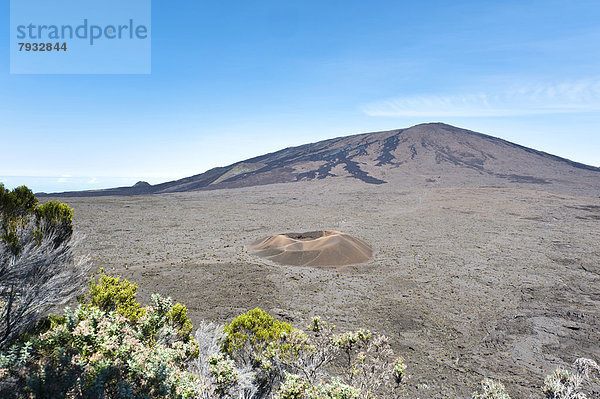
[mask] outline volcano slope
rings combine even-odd
[[[574,162],[490,136],[440,123],[429,123],[402,129],[342,137],[285,149],[223,167],[218,167],[201,174],[174,181],[153,185],[139,181],[134,186],[100,190],[53,194],[53,196],[78,196],[139,195],[169,193],[244,187],[269,184],[340,177],[357,180],[372,185],[389,184],[421,184],[424,179],[446,185],[478,184],[483,185],[512,183],[535,184],[552,184],[555,188],[564,187],[570,192],[585,190],[590,182],[597,189],[600,169]]]
[[[330,176],[281,184],[156,195],[63,198],[75,209],[75,228],[87,235],[82,252],[90,253],[95,264],[138,283],[142,300],[157,291],[188,305],[192,318],[224,321],[257,306],[300,327],[313,315],[319,315],[344,329],[364,327],[387,334],[406,359],[410,377],[406,383],[407,397],[469,397],[485,375],[505,382],[513,398],[539,397],[544,375],[580,356],[600,359],[600,228],[600,173],[595,169],[494,139],[438,125],[426,125],[404,130],[389,159],[385,147],[386,133],[363,154],[352,158],[366,174],[387,183],[374,184],[349,175],[343,164],[331,168]],[[259,239],[285,231],[339,230],[365,241],[374,250],[371,259],[362,264],[339,267],[282,266],[247,250],[247,246]],[[377,166],[371,159],[379,158],[394,163]],[[312,161],[303,167],[322,167],[321,161]],[[367,136],[348,140],[372,140]]]

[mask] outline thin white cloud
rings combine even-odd
[[[58,184],[59,183],[64,183],[69,182],[70,178],[72,178],[72,175],[64,174],[63,175],[57,179]]]
[[[600,111],[600,79],[583,80],[549,85],[529,85],[515,88],[496,93],[477,93],[461,95],[433,95],[402,97],[380,101],[365,105],[362,109],[364,113],[370,116],[393,116],[416,117],[439,116],[467,117],[508,116],[587,112]]]

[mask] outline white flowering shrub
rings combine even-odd
[[[135,323],[115,312],[106,312],[96,307],[80,306],[73,311],[67,309],[62,319],[58,320],[48,331],[25,342],[13,345],[10,350],[0,353],[0,397],[74,397],[99,398],[138,398],[143,397],[196,398],[205,390],[194,375],[185,371],[189,361],[198,355],[197,344],[192,340],[185,342],[178,337],[177,328],[169,322],[168,314],[172,307],[171,300],[154,295],[152,306],[147,307],[143,316]]]
[[[320,383],[316,385],[312,385],[299,375],[287,374],[285,379],[275,396],[276,399],[360,399],[360,390],[351,386],[342,383],[339,378],[332,378],[329,383]]]
[[[550,375],[546,377],[544,388],[545,397],[549,399],[586,399],[589,397],[583,392],[585,383],[591,379],[592,375],[600,373],[600,367],[594,360],[583,358],[577,358],[574,363],[575,372],[570,372],[560,367]]]
[[[318,318],[313,318],[304,335],[289,336],[289,341],[300,340],[292,346],[300,348],[292,351],[293,356],[282,356],[282,362],[295,373],[304,376],[308,382],[314,386],[326,387],[321,381],[329,381],[330,386],[350,386],[353,390],[353,394],[360,398],[368,398],[376,396],[398,396],[405,374],[406,366],[402,357],[396,355],[392,349],[386,336],[374,333],[367,330],[360,330],[343,333],[335,333],[335,327]],[[336,379],[332,380],[333,375]]]
[[[510,396],[506,393],[504,385],[501,383],[488,378],[485,378],[481,383],[482,392],[480,393],[476,391],[472,394],[473,399],[510,399]]]
[[[238,365],[227,354],[222,352],[222,345],[225,335],[223,331],[223,326],[213,323],[201,322],[194,337],[198,347],[198,357],[192,360],[187,369],[197,377],[204,388],[203,398],[218,398],[225,397],[229,398],[248,399],[255,397],[258,387],[255,383],[255,375],[250,368]]]

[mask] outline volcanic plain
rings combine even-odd
[[[408,397],[468,397],[485,375],[505,382],[514,397],[529,397],[543,382],[543,377],[559,365],[568,365],[579,355],[600,359],[600,228],[600,199],[588,196],[575,196],[547,191],[540,187],[439,187],[424,180],[421,186],[368,185],[358,181],[340,181],[334,188],[325,180],[212,191],[129,197],[63,198],[75,209],[76,230],[86,235],[81,251],[90,254],[95,265],[139,284],[142,301],[155,291],[186,304],[195,323],[203,319],[224,322],[256,306],[299,327],[316,314],[336,324],[340,330],[363,327],[387,334],[409,365]],[[319,229],[344,231],[369,243],[374,251],[371,261],[358,265],[334,268],[283,266],[251,254],[246,247],[266,235]]]

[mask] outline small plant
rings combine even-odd
[[[339,378],[333,378],[327,383],[320,383],[316,385],[312,385],[299,375],[290,374],[286,374],[285,379],[275,396],[276,399],[360,399],[360,391],[353,387],[342,383]]]
[[[510,399],[510,396],[506,393],[504,385],[501,383],[488,378],[485,378],[481,383],[482,394],[481,394],[476,391],[472,394],[473,399]]]
[[[298,375],[286,373],[284,380],[275,396],[276,399],[302,399],[307,396],[307,392],[310,388],[310,385],[305,379]]]
[[[576,371],[572,373],[562,368],[556,369],[551,375],[547,376],[545,380],[544,391],[545,397],[549,399],[586,399],[587,397],[583,391],[583,384],[590,379],[592,372],[600,373],[600,367],[594,360],[583,358],[578,358],[574,363]]]
[[[593,374],[600,374],[600,367],[594,360],[583,358],[577,358],[574,363],[575,372],[571,372],[563,368],[558,368],[551,374],[546,377],[543,392],[546,399],[585,399],[589,397],[584,393],[585,382],[589,382]],[[511,399],[505,391],[504,385],[487,378],[482,381],[482,393],[475,392],[472,398],[479,399]]]
[[[322,398],[335,399],[356,399],[360,398],[360,390],[353,387],[345,384],[341,382],[339,378],[333,377],[329,383],[325,384],[320,384],[316,390],[316,394],[310,394],[311,399],[318,399]]]
[[[238,374],[234,362],[222,354],[218,353],[210,356],[207,360],[207,362],[210,366],[210,371],[214,379],[216,385],[215,389],[215,393],[221,397],[226,397],[229,393],[238,384],[239,380]]]
[[[399,384],[403,382],[404,374],[407,367],[402,357],[398,357],[394,362],[393,371],[394,369],[394,377],[397,384]]]

